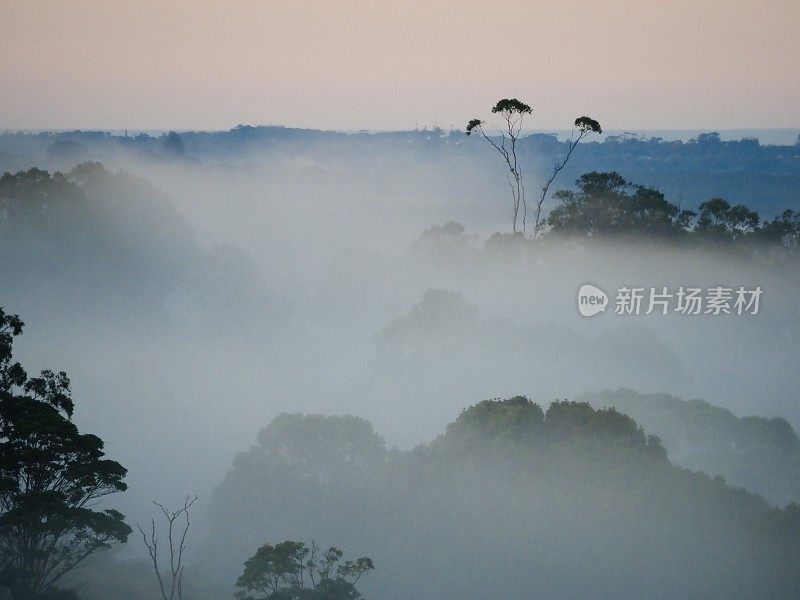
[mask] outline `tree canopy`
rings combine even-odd
[[[361,476],[327,480],[322,488],[305,474],[315,472],[328,462],[298,449],[298,445],[316,446],[318,437],[335,438],[338,423],[316,417],[319,435],[282,446],[317,463],[283,471],[240,458],[215,494],[214,551],[226,548],[225,561],[246,556],[242,538],[271,535],[289,529],[324,532],[325,539],[340,539],[349,546],[364,547],[383,567],[364,588],[388,599],[412,597],[520,597],[533,588],[546,597],[582,597],[605,598],[700,594],[706,598],[752,597],[791,598],[800,588],[796,567],[800,546],[792,534],[800,525],[798,507],[773,508],[756,494],[728,486],[724,480],[671,465],[662,444],[630,417],[610,407],[597,409],[584,402],[555,401],[546,410],[523,396],[483,401],[466,409],[437,439],[412,450],[389,452],[372,445],[376,461],[360,461]],[[266,546],[248,563],[240,583],[268,583],[261,597],[291,586],[304,559],[304,546]],[[491,573],[492,577],[476,577],[475,573]],[[302,417],[290,417],[299,426]]]
[[[557,204],[546,219],[551,234],[589,238],[606,236],[635,235],[647,237],[664,237],[674,235],[685,230],[694,214],[689,211],[683,211],[677,206],[667,201],[662,193],[652,188],[630,184],[619,173],[613,172],[592,172],[582,175],[575,183],[577,190],[560,190],[554,194]]]
[[[288,540],[274,546],[267,544],[262,545],[253,556],[245,562],[244,571],[237,581],[237,586],[243,590],[236,595],[244,599],[255,598],[248,593],[255,592],[260,600],[358,600],[362,596],[355,587],[359,580],[375,567],[370,557],[342,561],[343,551],[333,546],[322,554],[316,544],[312,543],[310,547],[301,542]]]
[[[553,195],[557,202],[547,218],[548,233],[556,237],[591,238],[599,239],[623,236],[654,239],[683,239],[709,243],[723,243],[743,241],[758,243],[781,244],[796,240],[800,232],[800,215],[789,209],[771,221],[762,221],[757,212],[742,204],[733,205],[721,198],[713,198],[700,204],[697,212],[685,209],[667,200],[662,192],[653,188],[630,183],[616,171],[600,172],[593,171],[584,174],[575,181],[576,190],[560,190]]]
[[[97,510],[95,504],[100,498],[127,489],[124,480],[127,470],[117,462],[104,458],[103,441],[95,435],[81,433],[71,420],[74,408],[68,375],[47,370],[30,378],[20,363],[13,360],[13,339],[22,333],[23,323],[18,316],[7,314],[0,308],[0,586],[6,587],[14,599],[31,600],[54,590],[61,578],[98,550],[126,541],[131,531],[122,514],[113,509]]]
[[[643,394],[625,388],[589,393],[580,398],[596,407],[614,406],[632,417],[662,440],[671,460],[677,465],[715,475],[722,475],[734,485],[741,486],[763,495],[769,501],[779,505],[800,500],[800,438],[789,422],[779,417],[767,418],[755,416],[738,417],[728,410],[697,399],[685,400],[666,394]]]

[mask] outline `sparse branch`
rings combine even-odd
[[[190,509],[198,498],[187,495],[183,506],[175,511],[171,511],[157,501],[153,501],[154,505],[159,508],[164,517],[167,529],[167,541],[169,553],[169,568],[162,573],[162,566],[158,556],[158,545],[159,541],[156,532],[156,524],[155,519],[151,520],[151,529],[148,536],[139,524],[136,524],[138,529],[147,548],[160,589],[163,600],[184,600],[182,582],[184,566],[183,559],[186,548],[186,541],[191,522],[190,517]],[[182,521],[182,525],[178,522]]]
[[[508,169],[507,177],[512,196],[512,222],[513,232],[517,234],[517,228],[520,206],[523,206],[523,235],[526,218],[526,206],[524,194],[523,175],[517,152],[517,144],[525,117],[533,112],[531,107],[516,99],[502,99],[490,110],[494,114],[501,114],[503,121],[502,129],[498,133],[501,139],[499,144],[485,133],[481,119],[472,119],[468,124],[466,130],[467,136],[476,131],[496,150],[500,153],[504,160]],[[509,147],[505,146],[508,141]]]
[[[586,116],[583,116],[576,119],[574,125],[569,141],[567,143],[567,151],[563,159],[555,164],[551,175],[543,187],[541,195],[537,202],[535,214],[534,233],[534,238],[538,235],[543,225],[541,221],[542,208],[548,194],[551,185],[561,171],[563,170],[580,141],[590,133],[602,133],[602,129],[598,121]],[[577,138],[575,136],[575,131],[579,132]]]
[[[160,588],[163,599],[168,597],[166,593],[158,562],[158,539],[156,535],[156,527],[154,518],[151,522],[151,532],[149,538],[145,533],[140,524],[137,523],[137,527],[142,537],[144,543],[148,550]]]

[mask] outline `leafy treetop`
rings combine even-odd
[[[491,110],[492,114],[505,113],[532,114],[532,108],[527,104],[515,98],[510,99],[506,98],[498,101]]]
[[[274,546],[267,544],[261,546],[253,556],[245,562],[244,571],[235,584],[242,589],[236,596],[245,599],[255,599],[249,594],[255,592],[261,600],[358,600],[361,596],[355,586],[363,575],[374,569],[374,563],[368,556],[342,562],[343,552],[335,547],[331,547],[320,556],[320,550],[313,542],[309,548],[304,543],[288,540]]]
[[[15,600],[28,600],[47,592],[54,592],[58,581],[96,551],[126,540],[132,529],[125,524],[123,515],[115,510],[95,510],[92,505],[100,498],[127,489],[124,480],[127,471],[117,462],[104,458],[103,441],[95,435],[80,433],[71,419],[74,407],[67,375],[46,370],[36,377],[29,377],[20,363],[13,361],[13,338],[22,333],[23,323],[18,316],[6,314],[0,307],[0,590],[4,586]]]

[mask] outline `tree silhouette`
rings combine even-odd
[[[558,202],[547,217],[548,235],[567,236],[588,239],[600,236],[637,236],[647,238],[667,238],[685,235],[695,214],[667,201],[662,193],[652,188],[631,184],[615,171],[586,173],[575,181],[576,190],[558,190],[553,196]]]
[[[235,584],[243,590],[236,595],[244,599],[253,599],[247,592],[257,592],[263,600],[358,600],[361,596],[355,586],[363,575],[374,569],[373,561],[368,557],[361,557],[354,561],[341,561],[344,552],[332,546],[320,557],[318,548],[313,541],[310,547],[301,542],[288,540],[274,546],[265,544],[258,549],[255,555],[246,561],[243,573]]]
[[[125,542],[131,531],[118,511],[92,509],[99,498],[127,489],[123,480],[127,471],[119,463],[104,458],[103,441],[95,435],[81,434],[71,420],[74,406],[71,396],[69,380],[64,372],[43,371],[38,377],[29,377],[21,365],[12,359],[13,338],[22,333],[23,323],[17,315],[8,315],[0,307],[0,586],[6,587],[14,600],[29,600],[58,592],[55,584],[92,554],[117,542]]]
[[[599,122],[587,116],[581,116],[575,120],[572,134],[568,143],[567,151],[563,159],[555,164],[551,175],[542,189],[542,193],[538,200],[536,207],[534,227],[534,236],[538,235],[542,226],[542,207],[546,198],[551,185],[559,173],[566,165],[575,149],[581,140],[591,133],[602,133],[602,129]],[[575,135],[577,130],[577,138]]]
[[[515,98],[509,99],[500,99],[490,111],[494,114],[499,114],[502,118],[502,127],[498,130],[499,142],[485,133],[483,120],[476,118],[470,120],[466,127],[466,134],[479,133],[503,158],[508,168],[507,179],[512,194],[512,232],[516,234],[520,207],[522,211],[522,233],[526,233],[527,219],[527,207],[522,167],[520,163],[517,148],[525,118],[533,113],[530,106]],[[566,165],[579,142],[591,133],[603,133],[600,123],[594,119],[586,116],[575,118],[573,131],[567,146],[567,151],[563,158],[555,164],[552,174],[543,187],[541,195],[536,204],[534,228],[534,237],[538,234],[542,226],[542,207],[551,185],[559,173]]]
[[[494,114],[499,114],[503,121],[502,129],[499,130],[500,138],[498,143],[487,135],[483,128],[484,122],[477,118],[470,120],[466,128],[467,135],[477,132],[502,156],[508,168],[507,179],[512,194],[512,231],[517,234],[517,224],[520,207],[523,211],[523,233],[525,222],[526,208],[522,169],[517,156],[517,144],[525,118],[532,113],[531,107],[523,102],[515,98],[511,99],[500,99],[490,111]]]
[[[174,131],[170,131],[162,137],[162,146],[165,153],[172,156],[183,156],[185,153],[183,142],[179,134]]]
[[[170,510],[157,501],[153,501],[154,505],[159,508],[167,525],[168,572],[163,568],[159,558],[159,542],[155,518],[151,520],[151,526],[149,534],[145,533],[141,525],[137,524],[138,530],[148,551],[157,580],[159,584],[162,600],[172,600],[176,598],[183,600],[183,575],[184,569],[183,560],[186,547],[187,534],[190,527],[190,509],[197,500],[197,496],[191,497],[187,495],[183,506],[175,511]]]
[[[733,206],[723,198],[713,198],[700,205],[698,219],[694,231],[709,240],[731,240],[740,238],[755,231],[760,222],[759,215],[754,211],[741,204]]]

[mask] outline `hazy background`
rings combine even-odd
[[[110,243],[113,251],[87,255],[67,249],[54,252],[28,233],[27,245],[13,245],[3,264],[3,305],[29,322],[18,349],[30,368],[65,369],[73,379],[79,424],[107,440],[109,453],[130,468],[130,492],[114,500],[134,521],[147,516],[151,497],[174,499],[191,490],[205,497],[229,467],[233,456],[251,445],[258,431],[282,411],[356,415],[370,420],[389,445],[404,448],[434,438],[466,406],[486,398],[527,394],[544,404],[599,389],[623,387],[703,399],[738,415],[781,416],[800,426],[797,398],[800,345],[797,305],[799,285],[796,263],[742,258],[739,254],[643,245],[541,248],[522,261],[512,253],[493,252],[484,244],[491,233],[510,229],[502,172],[485,154],[463,155],[423,145],[401,153],[407,142],[390,143],[373,137],[327,141],[324,136],[280,146],[231,147],[220,161],[204,162],[194,157],[139,154],[121,149],[91,156],[104,161],[115,184],[89,186],[94,207],[105,219],[95,229],[59,224],[60,236],[81,231],[80,241]],[[575,306],[577,288],[590,280],[612,293],[619,286],[763,286],[762,309],[757,317],[614,316],[580,318]],[[464,222],[467,232],[441,247],[418,242],[425,228],[450,220]],[[112,175],[118,168],[147,178],[143,181]],[[57,159],[43,157],[37,164],[49,167]],[[62,157],[62,170],[75,166]]]
[[[526,394],[545,406],[552,401],[617,388],[703,399],[737,416],[781,417],[799,428],[800,276],[796,261],[676,246],[622,244],[546,246],[523,258],[485,244],[492,233],[511,230],[504,170],[481,140],[457,132],[470,117],[484,116],[500,96],[519,97],[535,108],[531,128],[562,133],[580,113],[598,118],[608,132],[646,131],[676,140],[719,129],[726,139],[752,135],[775,147],[694,143],[691,148],[615,142],[582,146],[552,190],[568,186],[583,171],[618,169],[634,183],[670,187],[669,200],[691,208],[715,195],[752,205],[765,219],[799,205],[797,145],[800,6],[794,2],[551,3],[357,2],[0,2],[0,130],[107,129],[123,134],[0,135],[0,173],[37,167],[68,172],[84,160],[101,161],[109,172],[79,177],[87,203],[45,193],[42,214],[23,215],[0,239],[0,305],[28,323],[16,351],[29,370],[62,368],[72,377],[78,425],[106,439],[108,454],[129,468],[129,492],[109,500],[134,522],[148,520],[153,497],[173,504],[187,492],[200,494],[198,534],[209,535],[209,501],[238,454],[254,445],[257,433],[282,411],[357,415],[371,421],[388,446],[406,449],[439,435],[464,407],[487,398]],[[579,317],[574,303],[577,288],[589,280],[612,293],[619,286],[762,286],[762,312],[754,317]],[[540,187],[557,154],[539,151],[548,141],[528,140],[525,168],[529,190]],[[381,135],[335,134],[324,131],[227,129],[239,123],[271,123],[351,132],[401,130]],[[453,220],[467,229],[441,246],[420,239],[426,229]],[[179,130],[183,146],[169,147],[166,136],[136,140],[126,132]],[[142,556],[136,540],[124,552]]]

